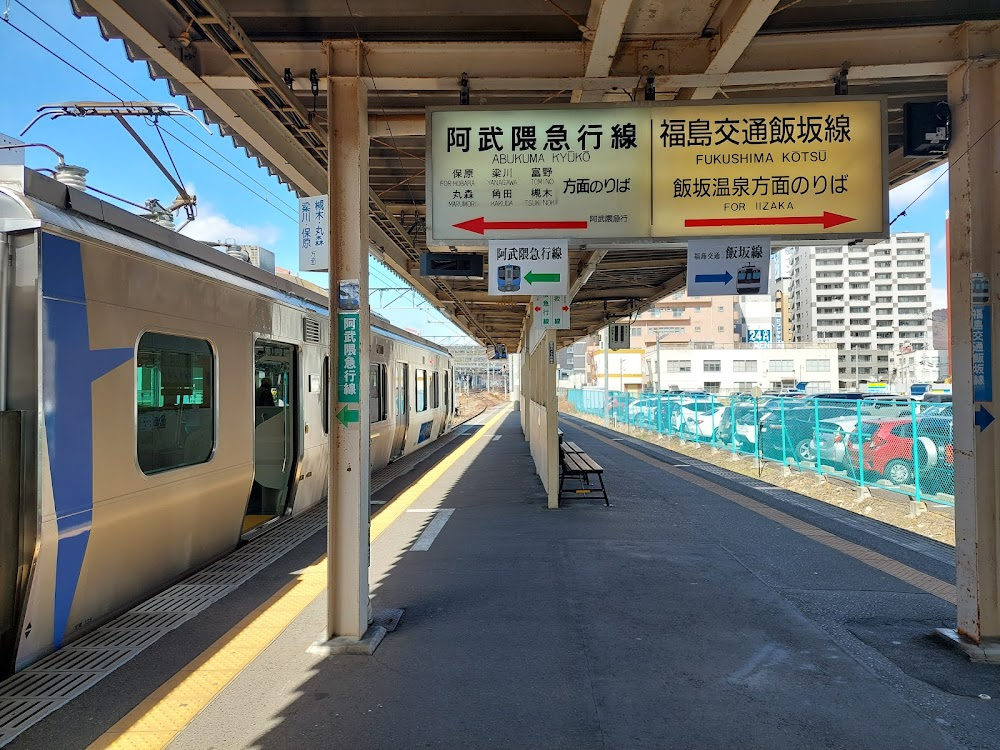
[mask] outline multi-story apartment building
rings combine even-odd
[[[932,344],[929,235],[922,233],[901,233],[892,236],[888,241],[867,247],[858,245],[804,246],[787,250],[787,301],[792,337],[797,342],[835,343],[841,351],[839,355],[840,386],[851,387],[865,382],[889,380],[893,374],[892,356],[905,344],[915,349],[930,349]]]

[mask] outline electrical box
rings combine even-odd
[[[467,279],[483,279],[483,255],[476,253],[439,253],[429,252],[421,254],[420,261],[420,275],[424,277],[443,277]]]
[[[904,103],[904,156],[913,157],[923,157],[947,154],[951,136],[951,111],[946,101],[924,103],[926,102]]]
[[[631,342],[631,335],[630,326],[626,324],[612,324],[610,327],[610,349],[615,350],[626,349],[630,348]]]

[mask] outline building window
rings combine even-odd
[[[140,468],[146,475],[207,462],[212,455],[215,445],[214,392],[214,359],[210,344],[203,340],[150,332],[140,338],[136,354],[137,370],[137,457]]]
[[[371,363],[370,368],[369,396],[370,400],[370,423],[381,422],[387,418],[386,407],[387,403],[386,392],[386,365],[378,363]]]
[[[807,372],[829,372],[830,368],[830,361],[827,359],[807,359],[805,368]]]
[[[704,372],[721,372],[721,360],[704,360]]]
[[[769,365],[770,372],[794,372],[794,364],[793,360],[770,360]]]
[[[631,335],[637,337],[642,336],[642,328],[640,327],[632,327],[631,330]]]
[[[757,360],[734,360],[733,364],[734,372],[757,372]]]
[[[707,393],[712,394],[717,394],[720,392],[721,382],[717,381],[711,382],[706,380],[703,384],[703,388]]]
[[[718,312],[724,312],[724,306],[718,306],[717,308]]]
[[[666,360],[666,370],[668,373],[691,372],[691,360]]]
[[[423,369],[415,369],[415,412],[422,412],[427,410],[427,372]]]
[[[748,381],[739,381],[734,383],[735,389],[739,392],[750,392],[754,387],[755,383]]]
[[[672,308],[672,316],[675,318],[680,318],[684,317],[684,310],[680,308]]]
[[[721,333],[725,332],[725,327],[723,326],[718,326],[718,332]]]

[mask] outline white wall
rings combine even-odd
[[[748,391],[755,387],[765,390],[773,387],[773,383],[793,384],[802,381],[810,383],[809,392],[825,392],[838,390],[838,350],[834,348],[814,348],[788,349],[660,349],[661,390],[710,390],[706,383],[719,383],[719,393],[726,394],[736,391]],[[651,347],[646,354],[647,366],[653,374],[650,386],[655,389],[656,358],[655,348]],[[706,370],[706,362],[718,364],[719,370]],[[684,363],[689,363],[689,371],[677,371]],[[807,369],[823,367],[825,361],[826,369]]]

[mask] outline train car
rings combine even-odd
[[[327,491],[329,328],[325,296],[29,170],[0,166],[0,529],[0,677],[19,670],[236,547],[243,540],[323,501]],[[448,351],[373,317],[369,370],[373,469],[438,438],[452,426],[454,371]]]

